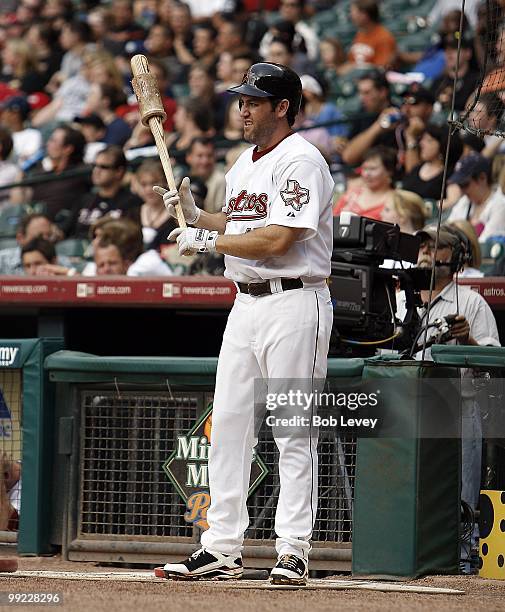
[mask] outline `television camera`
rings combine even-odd
[[[420,291],[430,287],[431,270],[407,267],[417,262],[421,238],[401,232],[399,226],[344,212],[334,218],[334,235],[331,270],[329,285],[333,305],[334,317],[332,337],[330,343],[330,356],[371,356],[380,348],[392,348],[402,351],[410,349],[421,325],[416,308],[421,305]],[[396,288],[405,291],[406,315],[401,322],[397,317]]]

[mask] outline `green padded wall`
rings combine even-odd
[[[358,577],[410,578],[430,574],[452,574],[459,572],[460,506],[460,441],[456,438],[449,439],[423,437],[423,433],[430,424],[431,410],[453,411],[452,418],[459,424],[460,407],[445,405],[425,407],[419,398],[419,383],[425,378],[459,379],[459,370],[414,362],[403,362],[367,360],[363,373],[364,380],[385,379],[393,384],[381,385],[387,391],[383,399],[389,412],[408,425],[409,435],[396,437],[358,438],[356,480],[353,522],[353,548],[352,571]],[[393,383],[401,378],[411,382],[412,393],[410,399],[406,400],[403,385]]]

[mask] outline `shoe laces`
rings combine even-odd
[[[289,554],[285,554],[280,557],[280,562],[289,569],[296,569],[297,565],[297,562],[299,558],[294,555]]]
[[[206,551],[205,550],[204,548],[201,548],[199,549],[190,555],[190,556],[192,559],[196,559],[202,554]]]

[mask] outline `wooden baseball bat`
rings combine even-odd
[[[142,124],[150,128],[153,135],[160,159],[166,178],[169,189],[174,191],[176,187],[168,151],[165,141],[162,123],[167,117],[165,112],[156,79],[150,72],[147,58],[143,55],[137,54],[131,58],[131,67],[133,76],[132,85],[139,104]],[[181,206],[178,204],[175,208],[179,225],[182,229],[187,227]]]

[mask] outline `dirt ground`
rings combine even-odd
[[[281,612],[333,612],[339,609],[347,611],[385,612],[409,610],[452,611],[505,611],[505,581],[486,580],[478,577],[454,576],[450,577],[434,576],[407,583],[418,585],[464,590],[464,595],[394,593],[342,590],[329,590],[261,591],[257,589],[236,589],[225,583],[137,582],[70,580],[43,578],[22,578],[1,576],[0,592],[29,593],[40,592],[63,593],[63,603],[57,606],[44,606],[45,609],[64,610],[75,612],[162,612],[258,612],[274,610]],[[122,571],[118,568],[102,567],[94,563],[65,562],[59,557],[37,557],[33,558],[19,558],[19,570],[90,572],[105,571]],[[0,606],[1,611],[15,608],[28,609],[42,606],[33,604],[28,606]],[[346,579],[350,576],[339,576]]]

